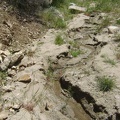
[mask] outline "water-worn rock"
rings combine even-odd
[[[31,82],[31,78],[30,74],[25,74],[20,77],[18,79],[19,82],[23,82],[27,83]]]
[[[31,118],[31,114],[28,112],[30,111],[28,111],[23,108],[22,109],[21,108],[19,112],[16,112],[18,113],[14,115],[9,118],[9,120],[28,120],[26,119],[30,120],[33,118]]]
[[[4,71],[5,70],[9,67],[11,67],[15,64],[20,62],[23,58],[24,57],[24,53],[21,51],[19,52],[18,52],[5,58],[4,60],[0,65],[0,69]]]
[[[71,10],[72,10],[80,12],[85,12],[87,9],[84,7],[80,7],[74,4],[73,4],[71,5],[70,5],[68,9]]]
[[[13,69],[12,71],[12,69],[8,69],[8,76],[13,77],[16,73],[17,72]]]
[[[0,113],[0,120],[4,120],[8,118],[8,112],[7,111],[3,111],[1,112]]]
[[[2,89],[6,92],[10,92],[14,90],[15,88],[15,86],[7,85],[5,86],[3,86]]]
[[[120,28],[116,26],[109,26],[108,28],[108,32],[112,34],[113,34],[117,32],[120,30]]]
[[[11,107],[15,110],[16,110],[20,109],[20,105],[19,104],[15,104]]]
[[[7,50],[3,51],[4,50],[0,50],[0,55],[2,55],[9,56],[10,54],[11,53]]]
[[[78,14],[77,16],[73,18],[73,21],[72,19],[68,25],[68,30],[74,29],[82,27],[85,23],[85,20],[89,20],[89,16],[87,16],[83,14]]]
[[[25,54],[21,51],[19,52],[18,52],[14,54],[10,57],[10,65],[8,66],[12,66],[16,63],[19,62],[23,59],[24,55]]]
[[[10,60],[7,56],[2,63],[0,65],[0,69],[3,71],[7,69],[10,63]]]

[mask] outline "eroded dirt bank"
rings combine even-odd
[[[115,32],[119,32],[119,30],[115,31],[110,31],[107,27],[97,30],[107,15],[103,13],[96,14],[91,16],[86,15],[83,13],[77,14],[68,24],[66,29],[60,30],[51,29],[47,30],[43,28],[41,24],[34,21],[29,23],[25,19],[23,25],[15,16],[11,17],[5,11],[3,5],[0,10],[4,14],[1,14],[0,28],[1,30],[0,35],[1,39],[0,50],[0,66],[1,92],[0,115],[0,119],[17,120],[120,120],[120,105],[119,98],[120,100],[119,79],[120,68],[119,57],[119,41],[115,36]],[[116,86],[113,90],[105,92],[99,90],[97,83],[97,78],[103,76],[107,76],[114,79]],[[63,40],[63,44],[61,45],[54,43],[58,35],[60,35]]]

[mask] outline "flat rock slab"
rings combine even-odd
[[[70,5],[68,9],[71,10],[73,10],[81,12],[85,12],[87,9],[84,7],[80,7],[76,5]]]
[[[68,30],[74,29],[82,27],[85,23],[86,18],[88,21],[89,18],[90,17],[83,14],[78,14],[77,16],[73,18],[73,21],[72,19],[68,25]]]
[[[19,82],[23,82],[27,83],[31,82],[31,79],[30,74],[25,74],[20,77],[18,79]]]
[[[3,111],[1,112],[0,113],[0,120],[4,120],[8,118],[8,112],[7,111]]]

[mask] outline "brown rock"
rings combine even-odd
[[[18,79],[19,82],[23,82],[27,83],[31,82],[31,78],[29,74],[25,74],[20,77]]]

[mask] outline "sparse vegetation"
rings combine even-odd
[[[115,12],[119,9],[119,7],[120,3],[119,5],[120,1],[118,0],[89,0],[91,1],[86,1],[85,5],[86,4],[88,4],[88,5],[89,10],[88,8],[88,12],[101,12],[99,11],[104,12],[112,12],[110,11]],[[89,5],[92,1],[93,2],[95,3],[95,7],[91,8],[93,9],[89,8],[89,6]]]
[[[0,71],[0,80],[5,80],[7,76],[7,73],[3,71],[4,72]]]
[[[60,45],[64,44],[64,39],[60,36],[62,35],[57,35],[55,41],[56,46],[57,45]]]
[[[103,61],[106,63],[108,63],[112,65],[113,66],[117,65],[116,64],[115,60],[114,59],[110,59],[107,55],[102,55],[100,56],[105,59]]]
[[[116,63],[113,59],[107,58],[103,61],[106,63],[108,63],[114,66],[115,64],[116,66]]]
[[[56,28],[57,29],[62,28],[60,29],[66,28],[66,23],[62,16],[61,14],[60,16],[61,13],[57,11],[54,7],[52,7],[48,10],[46,10],[42,11],[42,14],[41,11],[36,14],[39,16],[40,16],[40,17],[45,23],[48,27],[52,28]]]
[[[77,57],[79,55],[83,53],[81,50],[71,50],[70,52],[73,57]]]
[[[105,76],[101,76],[103,77],[98,77],[97,81],[98,85],[100,91],[106,92],[112,90],[115,86],[115,82],[112,78]]]
[[[58,18],[55,22],[55,28],[66,28],[66,24],[64,20],[62,18]]]
[[[104,28],[106,28],[109,24],[110,26],[110,18],[106,17],[107,18],[103,19],[102,23],[98,26],[97,31],[98,32],[99,32]]]
[[[78,50],[80,46],[78,42],[73,41],[69,41],[69,44],[74,48],[78,48]]]
[[[6,83],[6,81],[7,73],[3,71],[0,71],[0,86],[3,85],[7,84]]]
[[[120,25],[120,19],[119,19],[115,21],[117,22],[116,23]]]

